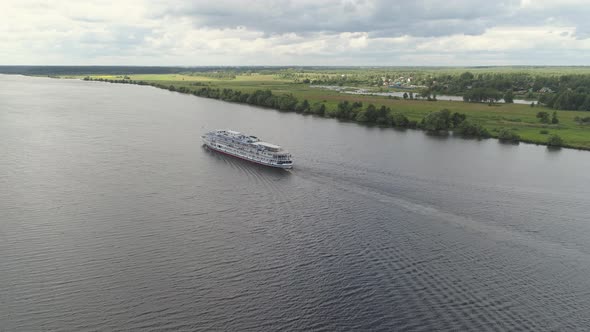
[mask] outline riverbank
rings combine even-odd
[[[409,120],[408,126],[420,127],[420,123],[427,114],[447,108],[451,113],[461,113],[466,115],[469,121],[480,125],[487,130],[490,136],[497,138],[504,129],[509,130],[518,135],[519,141],[536,144],[547,145],[550,137],[557,135],[562,139],[561,147],[590,150],[590,126],[578,124],[574,119],[589,116],[588,112],[574,111],[557,111],[558,124],[541,123],[537,117],[538,111],[551,113],[555,111],[544,107],[514,104],[499,104],[469,103],[453,101],[445,101],[405,100],[401,98],[367,95],[349,95],[330,90],[313,88],[309,84],[295,83],[291,80],[275,75],[253,74],[243,75],[227,78],[182,74],[146,74],[121,76],[113,75],[93,75],[86,79],[119,83],[148,85],[173,91],[233,102],[242,102],[279,109],[285,111],[298,111],[328,117],[343,118],[338,105],[344,103],[362,105],[358,111],[348,113],[345,119],[360,122],[368,122],[363,118],[357,116],[360,110],[365,109],[371,104],[377,109],[385,107],[388,113],[403,115]],[[283,104],[266,104],[262,101],[248,101],[246,96],[250,96],[258,92],[269,91],[278,100],[282,98]],[[84,76],[63,76],[67,78],[84,78]],[[393,125],[381,120],[378,125]]]

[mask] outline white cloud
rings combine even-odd
[[[584,1],[514,0],[498,1],[450,0],[445,2],[426,0],[417,2],[369,0],[281,1],[260,0],[247,2],[226,0],[202,1],[129,0],[114,2],[96,0],[79,2],[62,0],[7,0],[0,2],[0,11],[4,14],[0,24],[0,64],[89,64],[168,65],[450,65],[507,64],[565,64],[590,65],[586,55],[590,48],[590,26],[587,20],[590,10]]]

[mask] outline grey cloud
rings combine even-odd
[[[46,61],[44,52],[52,52],[54,59],[72,59],[80,63],[112,57],[117,63],[186,65],[203,64],[219,65],[268,64],[349,65],[530,64],[588,64],[586,53],[590,46],[590,15],[590,6],[575,5],[572,0],[562,3],[539,0],[525,7],[518,0],[449,0],[445,1],[423,0],[374,0],[263,0],[247,1],[215,0],[138,0],[123,4],[74,5],[68,0],[56,1],[48,9],[42,0],[35,6],[20,5],[20,1],[15,0],[15,5],[0,38],[15,55],[0,54],[0,61],[18,64],[23,56],[38,62]]]
[[[160,54],[154,50],[146,49],[145,44],[147,37],[154,35],[150,29],[134,27],[135,26],[115,25],[100,31],[87,31],[76,37],[65,38],[56,42],[54,47],[69,55],[75,55],[79,57],[86,57],[90,59],[98,57],[115,55],[122,56],[152,55],[156,56]]]
[[[367,32],[377,36],[388,36],[392,37],[406,35],[422,37],[441,36],[460,33],[473,34],[480,34],[497,22],[513,15],[518,8],[520,2],[515,0],[495,1],[480,1],[458,0],[443,2],[430,0],[416,1],[376,1],[359,0],[355,1],[328,1],[316,2],[286,1],[257,1],[247,2],[217,1],[213,3],[172,4],[159,14],[163,16],[180,16],[192,18],[196,27],[231,28],[241,26],[269,34],[322,32],[327,33],[354,32]]]
[[[259,0],[246,2],[226,0],[219,0],[212,2],[184,2],[166,3],[161,10],[153,13],[155,17],[186,17],[192,19],[195,27],[222,28],[245,27],[252,30],[264,32],[266,36],[275,34],[292,33],[303,35],[315,33],[367,32],[372,37],[396,37],[404,35],[419,37],[438,37],[456,34],[477,35],[484,33],[487,29],[499,26],[536,26],[550,24],[576,27],[575,38],[582,39],[590,37],[590,7],[573,4],[559,4],[548,9],[541,6],[530,6],[523,8],[520,0],[448,0],[443,2],[434,0],[408,1],[368,0],[286,1]]]

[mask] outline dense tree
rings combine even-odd
[[[538,118],[541,123],[550,123],[549,113],[544,111],[541,111],[536,114],[536,118]]]
[[[390,125],[400,127],[409,127],[410,122],[408,118],[404,115],[400,113],[394,112],[390,112],[387,116],[387,121],[388,121]]]
[[[487,129],[478,124],[477,124],[467,120],[463,121],[455,128],[454,133],[467,137],[487,138],[491,136],[490,135]]]
[[[455,127],[456,127],[466,119],[466,115],[462,113],[460,113],[454,112],[451,117],[451,122],[454,128]]]
[[[369,104],[366,109],[365,111],[365,115],[367,119],[368,122],[375,123],[378,116],[378,113],[376,108],[373,104]]]
[[[590,94],[590,75],[552,75],[521,73],[483,73],[475,75],[468,72],[458,75],[441,75],[434,77],[435,84],[428,87],[433,94],[437,92],[455,95],[459,94],[466,96],[465,101],[480,102],[495,102],[494,98],[481,97],[483,91],[491,91],[495,90],[506,91],[503,97],[508,104],[514,100],[515,89],[522,96],[528,98],[539,98],[539,102],[551,108],[569,110],[581,110],[590,111],[590,99],[586,99]]]
[[[346,100],[338,103],[334,116],[342,119],[349,118],[352,113],[353,105],[352,105]]]
[[[563,146],[563,140],[560,136],[553,134],[555,135],[550,135],[547,142],[547,145],[550,146],[556,147]]]
[[[308,101],[309,100],[305,99],[303,101],[297,104],[295,111],[299,113],[305,113],[309,110],[310,106]]]
[[[496,102],[501,98],[501,94],[498,90],[491,88],[474,88],[464,93],[463,100],[469,102]]]
[[[474,79],[474,75],[470,72],[465,72],[460,75],[460,79],[464,81],[469,81]]]
[[[585,96],[584,100],[580,106],[579,105],[578,110],[585,111],[590,111],[590,94],[589,94]]]
[[[422,128],[428,131],[434,132],[447,131],[452,128],[451,114],[448,109],[444,109],[439,111],[430,113],[425,116],[422,120],[421,124]]]
[[[558,120],[556,111],[555,110],[552,114],[551,123],[554,124],[558,124],[559,122],[559,120]]]
[[[572,91],[568,90],[558,95],[553,104],[553,108],[560,109],[571,109],[573,100],[573,96]]]
[[[322,103],[315,103],[310,107],[309,112],[310,113],[318,115],[323,116],[325,115],[326,109],[325,105]]]
[[[432,93],[429,87],[424,89],[420,90],[420,96],[422,99],[426,99],[430,101],[432,100],[432,96],[431,98]]]
[[[512,90],[513,89],[508,89],[510,90],[507,90],[503,97],[505,103],[514,103],[514,94]]]
[[[367,111],[366,109],[362,109],[356,114],[355,119],[358,122],[370,122],[368,117],[367,115]]]
[[[511,130],[506,128],[501,128],[498,134],[498,136],[499,140],[503,141],[516,142],[520,141],[520,137],[518,134]]]
[[[375,122],[380,125],[383,125],[388,124],[388,120],[387,117],[391,110],[390,108],[382,105],[377,111],[377,114]]]

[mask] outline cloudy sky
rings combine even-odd
[[[443,1],[423,0],[322,0],[246,1],[218,0],[205,1],[149,0],[89,1],[49,0],[1,0],[0,5],[0,64],[112,65],[349,65],[590,65],[590,0],[447,0]]]

